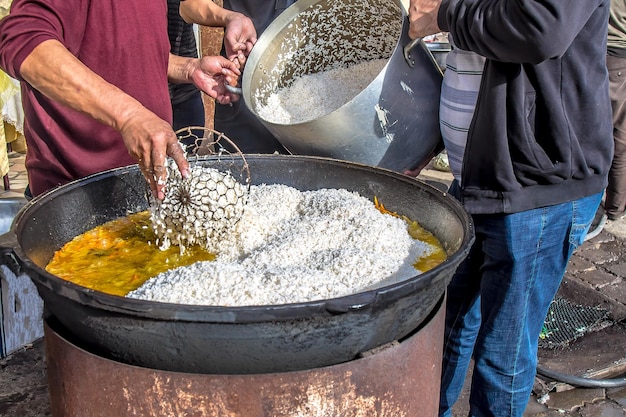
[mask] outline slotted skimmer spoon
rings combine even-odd
[[[179,245],[182,253],[188,246],[199,245],[213,251],[219,238],[230,231],[241,218],[250,191],[250,171],[244,156],[236,145],[222,133],[207,128],[194,126],[181,129],[176,132],[182,147],[186,146],[190,168],[190,175],[183,179],[173,159],[166,162],[168,174],[165,197],[162,201],[150,196],[150,208],[152,224],[161,248],[166,249],[172,245]]]

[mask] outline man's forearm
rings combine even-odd
[[[226,27],[229,20],[235,12],[220,7],[211,0],[186,0],[180,2],[180,14],[187,23],[194,23],[206,26],[222,27]]]
[[[23,62],[20,68],[20,75],[32,86],[43,94],[68,107],[86,114],[99,121],[119,131],[126,122],[133,114],[146,110],[139,102],[115,86],[109,83],[88,68],[73,55],[59,42],[55,40],[47,40],[38,45]]]
[[[190,83],[192,82],[189,75],[190,68],[189,65],[189,58],[179,56],[169,53],[168,70],[168,81],[172,83]]]

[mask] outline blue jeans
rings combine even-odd
[[[476,238],[468,256],[457,270],[448,288],[440,408],[440,416],[451,416],[451,408],[461,392],[472,355],[475,361],[470,396],[470,417],[511,417],[522,416],[528,402],[536,373],[538,340],[549,306],[559,287],[571,254],[582,243],[601,201],[602,193],[574,201],[513,214],[474,215]]]

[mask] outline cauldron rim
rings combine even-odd
[[[20,236],[24,232],[25,220],[60,195],[112,176],[118,176],[140,171],[137,165],[130,165],[99,172],[52,189],[28,202],[17,214],[8,233],[1,237],[5,241],[8,234],[10,241],[16,240],[11,245],[21,264],[38,288],[43,287],[52,291],[61,290],[60,295],[76,303],[117,313],[159,320],[223,323],[245,323],[305,319],[313,317],[333,316],[356,311],[381,308],[389,300],[409,295],[425,287],[446,280],[441,271],[457,266],[465,258],[474,239],[473,224],[469,215],[455,199],[427,183],[386,169],[344,160],[316,156],[251,154],[244,157],[250,161],[267,158],[305,161],[344,166],[358,170],[375,170],[400,182],[416,182],[421,189],[448,206],[462,221],[465,229],[463,239],[459,246],[443,263],[428,271],[389,285],[336,298],[276,305],[222,306],[179,304],[135,299],[114,295],[80,286],[48,272],[30,259],[19,242]],[[219,157],[207,156],[197,160],[213,161]],[[442,287],[442,295],[445,288],[445,283]]]

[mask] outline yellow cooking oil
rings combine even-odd
[[[138,288],[148,279],[170,269],[190,265],[195,262],[214,260],[216,255],[199,246],[187,247],[182,255],[179,246],[172,246],[166,250],[161,250],[156,243],[156,236],[152,229],[149,211],[143,211],[102,224],[76,237],[56,252],[46,268],[48,272],[79,285],[110,294],[124,296],[129,292]]]
[[[414,239],[424,242],[429,245],[432,249],[431,251],[423,256],[419,257],[413,265],[418,271],[425,272],[432,269],[446,260],[447,254],[438,239],[430,232],[421,226],[418,222],[405,219],[408,223],[408,231],[410,236]]]
[[[170,269],[190,265],[196,262],[214,260],[216,255],[199,246],[187,247],[182,254],[178,246],[172,246],[166,250],[161,250],[156,243],[156,236],[152,228],[149,211],[144,211],[107,222],[77,236],[56,252],[46,268],[48,272],[74,283],[91,289],[110,294],[123,296],[139,287],[150,278]],[[415,222],[403,217],[408,225],[408,231],[411,237],[423,241],[432,247],[431,251],[420,257],[413,265],[418,271],[425,272],[435,267],[446,259],[446,252],[436,237]],[[375,199],[376,206],[383,214],[398,215],[387,210]]]
[[[390,215],[404,219],[408,224],[408,234],[414,239],[424,242],[430,246],[431,250],[430,252],[418,258],[413,265],[418,271],[425,272],[435,267],[447,259],[447,253],[437,238],[430,232],[424,228],[417,222],[410,219],[405,216],[402,216],[385,208],[375,195],[374,197],[374,202],[375,206],[381,213]]]

